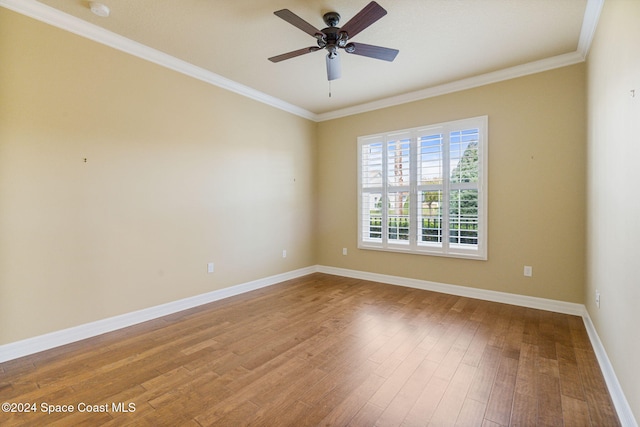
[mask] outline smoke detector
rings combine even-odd
[[[109,7],[102,3],[92,1],[89,3],[90,9],[95,15],[102,17],[108,17],[110,13],[110,11]]]

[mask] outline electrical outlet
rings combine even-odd
[[[214,264],[213,262],[209,262],[207,265],[207,272],[209,273],[213,273],[214,271]]]
[[[284,250],[282,252],[282,257],[285,258],[287,257],[287,252],[288,251]]]
[[[342,251],[342,255],[347,255],[348,253],[348,252],[347,248],[343,248]]]
[[[530,266],[524,266],[524,276],[528,277],[532,277],[532,267]]]
[[[597,289],[595,292],[595,303],[597,308],[600,308],[600,293]]]

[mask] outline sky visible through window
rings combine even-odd
[[[433,134],[420,137],[418,141],[419,157],[419,181],[422,183],[441,183],[443,179],[443,134]],[[449,172],[456,170],[466,151],[470,144],[478,141],[478,129],[469,129],[467,130],[450,132]]]

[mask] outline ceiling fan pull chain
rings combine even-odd
[[[328,81],[329,89],[329,98],[333,97],[332,96],[331,89],[331,80]]]

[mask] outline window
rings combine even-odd
[[[358,212],[359,248],[467,258],[486,259],[487,237],[487,116],[473,118],[358,138]]]

